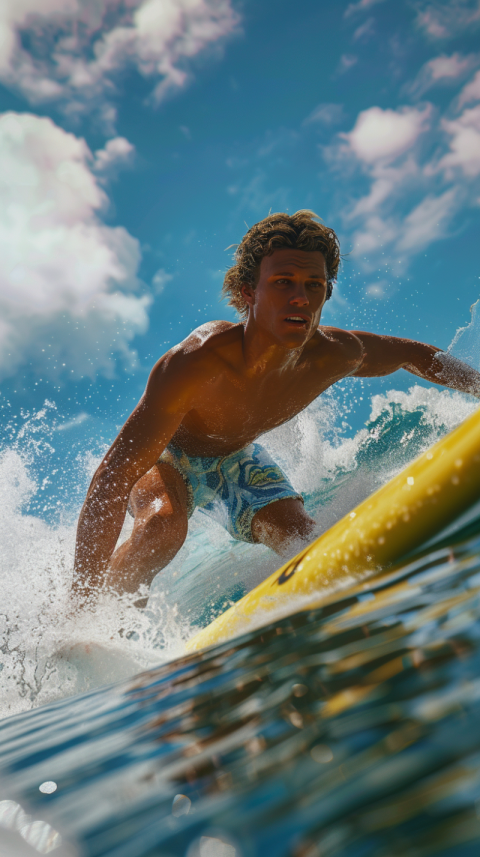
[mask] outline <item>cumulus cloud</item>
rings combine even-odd
[[[479,57],[475,55],[464,56],[457,52],[449,56],[441,55],[436,57],[424,64],[412,85],[408,89],[413,94],[419,96],[435,85],[440,84],[452,84],[465,75],[478,63]]]
[[[367,194],[352,202],[343,212],[344,221],[349,228],[354,228],[353,241],[360,263],[365,270],[375,270],[381,258],[383,265],[388,258],[392,271],[403,272],[411,256],[443,237],[461,202],[462,192],[457,186],[448,187],[440,192],[432,190],[431,184],[438,183],[438,175],[448,164],[428,162],[422,165],[420,156],[421,150],[417,144],[421,136],[429,130],[432,120],[431,104],[421,109],[402,107],[395,111],[374,107],[360,113],[351,132],[338,135],[342,140],[340,158],[353,157],[370,180],[370,188]],[[445,130],[457,141],[458,137],[458,122],[444,123]],[[462,150],[462,167],[466,167],[466,145]],[[449,154],[452,160],[458,156],[458,147]],[[471,158],[475,157],[472,146],[468,151]],[[368,293],[377,297],[381,295],[373,290]]]
[[[132,161],[134,156],[135,148],[125,137],[117,137],[109,139],[103,149],[97,150],[95,154],[93,167],[96,172],[110,174],[117,171],[118,168],[126,165]]]
[[[466,177],[474,177],[480,175],[480,104],[473,108],[464,110],[461,116],[453,120],[442,120],[442,127],[450,136],[450,150],[440,161],[438,167],[446,172],[449,177],[453,177],[452,170],[460,169]]]
[[[236,28],[239,19],[228,0],[96,0],[93,4],[80,0],[21,0],[2,0],[0,7],[0,80],[6,85],[20,92],[34,104],[57,101],[63,103],[66,111],[73,115],[84,110],[87,103],[101,102],[105,120],[111,123],[114,118],[114,108],[106,103],[114,90],[114,80],[119,71],[130,66],[155,83],[152,96],[157,102],[173,89],[184,86],[188,79],[188,63],[196,55],[226,37]]]
[[[100,373],[112,376],[118,357],[129,366],[135,365],[136,355],[131,346],[133,337],[147,328],[150,296],[136,294],[139,285],[136,274],[140,258],[139,244],[124,228],[106,226],[100,218],[109,201],[92,169],[94,161],[85,141],[58,127],[48,118],[10,112],[0,115],[0,376],[5,377],[28,365],[41,377],[57,378],[66,373],[73,378]]]
[[[430,114],[430,105],[421,110],[410,107],[405,107],[395,110],[372,107],[360,113],[354,127],[350,133],[341,135],[357,158],[368,164],[372,164],[378,161],[391,162],[409,150],[414,144],[421,133],[427,128]]]
[[[430,37],[436,39],[448,39],[456,36],[473,26],[480,24],[480,0],[450,0],[446,2],[442,0],[417,0],[416,6],[417,12],[417,25]]]
[[[430,103],[410,104],[385,109],[374,105],[359,113],[351,128],[335,135],[330,144],[321,150],[330,169],[334,169],[343,188],[341,217],[358,265],[366,272],[377,273],[368,286],[367,294],[378,299],[387,293],[381,282],[388,270],[388,276],[404,275],[414,256],[436,242],[452,234],[452,225],[460,212],[479,204],[480,148],[480,71],[473,72],[480,63],[480,53],[438,52],[424,64],[413,81],[403,88],[403,95],[417,97],[435,85],[452,85],[455,94],[442,116],[439,108]],[[480,0],[412,0],[418,23],[430,36],[441,37],[458,34],[480,23]],[[367,1],[349,4],[347,17],[374,5]],[[365,16],[357,33],[358,37],[369,31],[361,28],[372,19]]]

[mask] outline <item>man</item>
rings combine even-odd
[[[322,308],[331,295],[340,260],[339,242],[333,230],[324,226],[312,211],[302,210],[293,215],[273,214],[249,229],[235,253],[236,263],[225,275],[224,292],[243,319],[237,324],[219,320],[203,325],[159,359],[152,371],[144,394],[95,473],[78,524],[74,588],[83,598],[105,586],[120,592],[136,592],[141,584],[150,584],[155,574],[172,560],[186,539],[189,517],[197,505],[213,516],[222,505],[228,531],[236,539],[263,544],[283,555],[292,543],[311,538],[314,523],[286,476],[257,441],[258,436],[295,416],[331,385],[347,376],[373,377],[386,375],[402,368],[424,379],[479,396],[480,374],[431,345],[414,341],[319,325]],[[135,519],[131,538],[114,550],[128,507]]]

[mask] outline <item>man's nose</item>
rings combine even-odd
[[[291,296],[290,303],[294,305],[301,306],[306,306],[309,302],[309,298],[305,286],[302,284],[297,284],[294,294]]]

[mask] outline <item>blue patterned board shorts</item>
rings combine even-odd
[[[253,443],[239,451],[222,457],[194,457],[171,445],[166,448],[159,461],[172,465],[182,476],[187,486],[189,498],[188,517],[192,514],[197,506],[219,523],[223,525],[234,539],[253,543],[251,529],[252,519],[257,511],[275,501],[287,498],[304,499],[293,488],[283,471],[260,444]]]

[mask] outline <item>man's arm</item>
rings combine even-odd
[[[78,521],[73,589],[82,599],[103,586],[109,561],[115,548],[124,520],[130,493],[135,484],[156,462],[181,422],[190,405],[192,382],[191,373],[185,371],[182,355],[170,355],[158,362],[152,371],[143,397],[121,430],[93,477]]]
[[[458,359],[434,346],[412,340],[374,334],[361,331],[351,331],[362,343],[364,351],[363,363],[351,375],[362,377],[377,377],[390,374],[401,368],[427,380],[480,398],[480,373]]]

